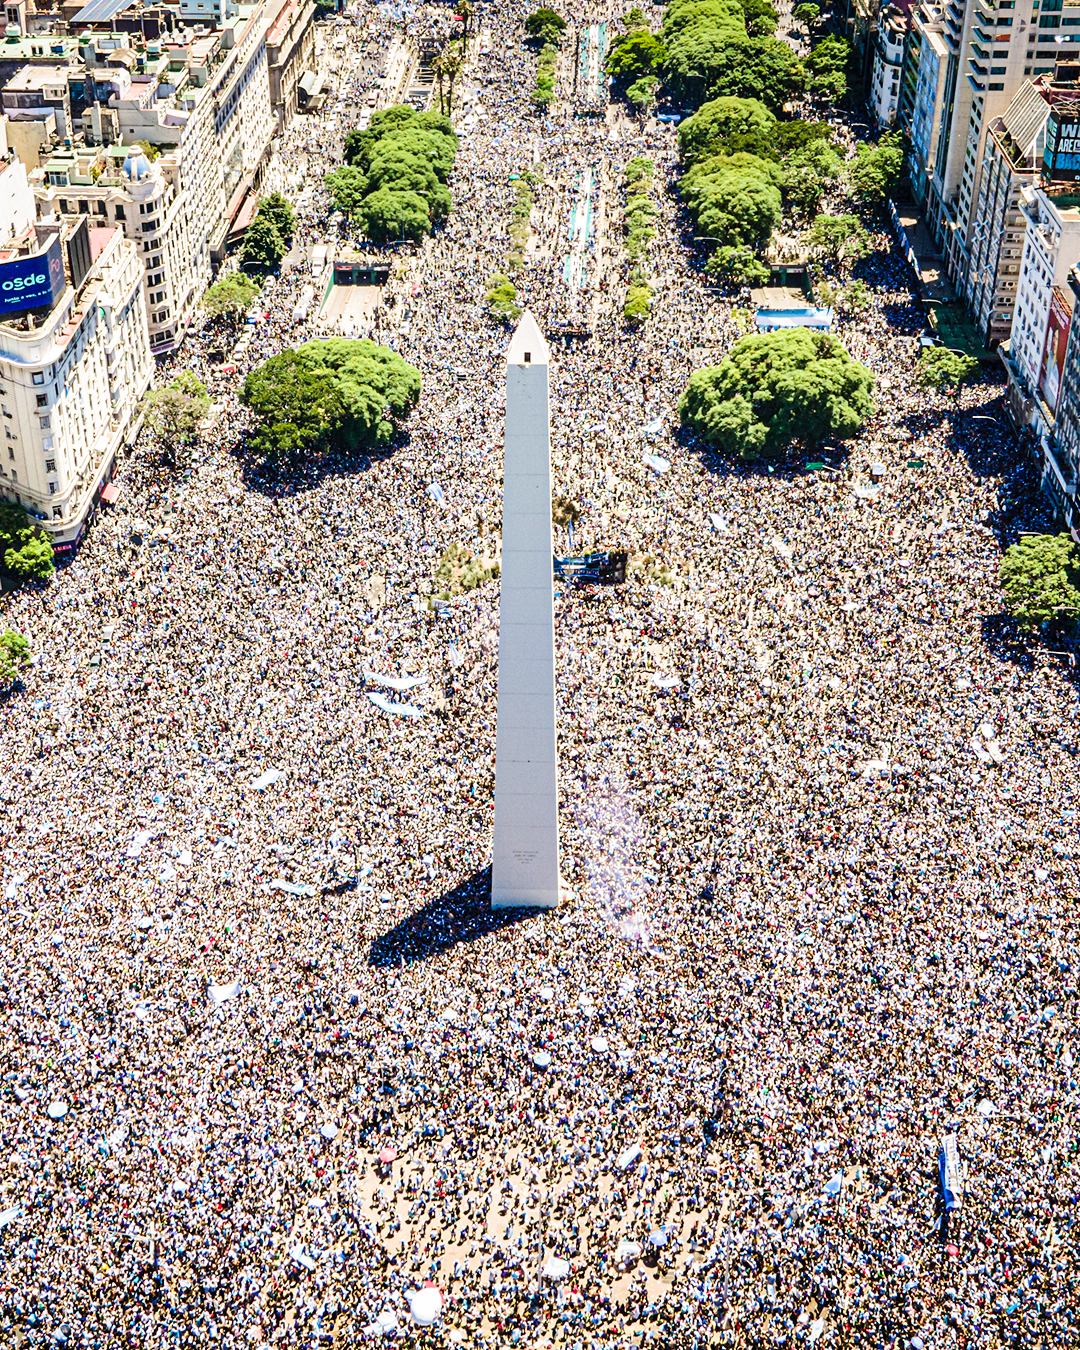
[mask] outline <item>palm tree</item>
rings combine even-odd
[[[441,54],[444,62],[444,70],[448,83],[448,92],[446,113],[447,117],[452,113],[454,84],[464,65],[464,60],[461,53],[447,49]]]

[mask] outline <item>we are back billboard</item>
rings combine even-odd
[[[57,234],[42,251],[34,255],[17,257],[5,262],[0,262],[0,317],[43,307],[51,307],[64,289],[65,277],[60,239]]]

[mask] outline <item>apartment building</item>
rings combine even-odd
[[[117,227],[92,226],[86,215],[38,225],[0,251],[0,498],[22,506],[44,526],[61,552],[75,545],[111,472],[118,449],[137,429],[139,404],[150,382],[152,368],[140,263],[136,248]]]

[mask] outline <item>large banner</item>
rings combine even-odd
[[[1057,113],[1052,113],[1047,121],[1043,157],[1043,177],[1048,181],[1074,181],[1080,178],[1080,124],[1073,115],[1059,122]]]
[[[36,254],[16,257],[6,262],[0,262],[0,316],[22,313],[34,309],[52,306],[65,287],[65,277],[60,237],[55,234],[44,250]]]
[[[1064,369],[1066,349],[1071,322],[1072,312],[1068,297],[1061,288],[1054,287],[1052,291],[1039,389],[1042,397],[1051,412],[1055,411]]]

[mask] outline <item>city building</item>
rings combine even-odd
[[[1017,286],[1014,318],[1006,359],[1009,381],[1009,408],[1017,424],[1031,426],[1043,447],[1053,424],[1059,394],[1065,347],[1071,323],[1073,301],[1068,281],[1073,268],[1080,263],[1080,196],[1074,191],[1034,186],[1021,192],[1020,208],[1027,226]]]
[[[140,261],[136,248],[117,227],[93,226],[85,215],[38,224],[0,249],[0,498],[20,505],[45,527],[60,552],[76,544],[99,497],[107,487],[119,447],[137,431],[139,403],[149,384],[152,370]]]
[[[889,0],[882,6],[875,31],[870,86],[869,103],[877,125],[890,128],[898,119],[907,39],[911,24],[912,0]]]
[[[1024,83],[1004,114],[992,123],[985,143],[977,209],[969,234],[965,274],[956,281],[988,346],[995,347],[1010,336],[1026,226],[1020,206],[1021,191],[1035,183],[1041,171],[1046,126],[1051,113],[1050,90],[1042,78]]]
[[[271,0],[268,9],[267,55],[271,105],[278,130],[285,127],[299,106],[301,79],[315,74],[315,10],[313,0]]]
[[[977,223],[986,138],[995,119],[1002,116],[1025,79],[1053,72],[1065,41],[1080,36],[1080,11],[1057,0],[1017,0],[1009,5],[995,5],[994,0],[925,0],[912,19],[918,38],[920,69],[911,123],[910,177],[918,200],[923,201],[931,230],[944,255],[949,277],[963,292],[971,266],[972,229]],[[936,129],[935,134],[914,139],[915,125]],[[934,61],[927,61],[927,47],[934,47]]]
[[[99,223],[119,226],[138,248],[143,262],[151,342],[155,354],[170,351],[181,340],[210,278],[213,265],[223,257],[231,226],[253,203],[276,124],[270,101],[266,18],[262,5],[233,5],[231,1],[203,17],[219,27],[182,26],[151,41],[83,26],[79,39],[84,71],[70,113],[80,133],[71,143],[56,147],[34,179],[42,216],[84,211]]]
[[[1042,444],[1042,485],[1045,493],[1054,504],[1073,537],[1080,542],[1080,509],[1077,502],[1077,481],[1080,474],[1080,326],[1068,323],[1064,342],[1058,335],[1055,355],[1052,359],[1055,366],[1061,365],[1053,428]],[[1080,298],[1080,269],[1074,267],[1070,273],[1068,284],[1070,316]]]

